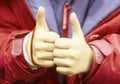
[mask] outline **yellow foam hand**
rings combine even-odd
[[[45,17],[45,9],[42,7],[41,6],[38,10],[37,17],[36,26],[34,31],[33,32],[32,41],[31,39],[32,44],[31,45],[32,51],[30,52],[32,56],[31,57],[32,61],[33,59],[33,63],[40,67],[52,67],[54,66],[53,57],[53,51],[55,47],[54,42],[55,44],[55,40],[59,38],[59,35],[58,34],[54,32],[50,32],[48,27],[47,24]]]
[[[55,47],[57,48],[55,48],[53,53],[54,55],[54,62],[56,65],[57,66],[56,69],[59,73],[66,75],[72,75],[80,73],[88,72],[89,71],[92,64],[93,57],[93,53],[92,50],[86,42],[83,35],[80,25],[80,24],[75,13],[72,13],[70,16],[70,20],[72,27],[72,37],[71,39],[67,38],[61,38],[56,40],[55,43]]]

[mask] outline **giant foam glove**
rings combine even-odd
[[[89,71],[92,64],[93,57],[93,53],[91,49],[87,43],[86,42],[82,33],[82,31],[78,20],[75,13],[72,13],[70,16],[70,20],[72,27],[72,37],[71,39],[67,38],[61,38],[57,40],[56,39],[55,45],[56,49],[54,49],[54,63],[55,63],[57,67],[56,68],[57,72],[58,72],[65,75],[72,75],[80,73],[88,72]]]
[[[40,7],[38,10],[37,17],[36,26],[32,34],[31,41],[30,39],[31,49],[29,44],[28,50],[30,57],[35,65],[39,66],[40,67],[50,67],[54,66],[53,57],[53,51],[55,47],[54,42],[55,44],[55,40],[59,38],[59,35],[58,34],[54,32],[50,32],[47,25],[45,18],[45,11],[43,7]]]

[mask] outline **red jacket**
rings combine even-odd
[[[58,75],[54,68],[46,69],[42,69],[34,71],[31,70],[25,60],[23,56],[22,45],[23,40],[25,35],[30,32],[34,28],[35,24],[35,20],[26,5],[24,1],[25,0],[1,0],[0,3],[0,84],[59,84]],[[95,54],[94,58],[94,62],[91,70],[86,76],[85,73],[82,77],[78,74],[67,78],[68,80],[67,79],[68,84],[80,84],[82,79],[83,84],[111,84],[116,83],[114,84],[119,84],[120,80],[120,62],[119,64],[120,56],[120,9],[119,9],[107,18],[96,27],[94,31],[87,35],[86,38],[87,42],[92,46],[94,46],[101,52],[104,57],[104,59],[101,64],[98,64],[96,60],[97,54]]]

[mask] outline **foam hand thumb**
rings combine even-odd
[[[83,32],[82,34],[81,26],[79,22],[75,13],[72,13],[70,16],[70,20],[72,28],[72,39],[77,38],[79,38],[84,39]]]
[[[36,28],[46,31],[48,31],[49,30],[46,22],[45,15],[45,9],[42,7],[41,6],[38,10],[36,21]]]

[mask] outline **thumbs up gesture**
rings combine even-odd
[[[61,38],[56,40],[55,43],[55,47],[57,48],[55,48],[53,53],[54,55],[54,63],[57,65],[56,70],[60,73],[66,75],[72,75],[80,73],[88,72],[89,71],[92,64],[93,54],[92,50],[91,49],[86,42],[83,35],[80,25],[75,13],[72,13],[70,16],[70,20],[72,27],[72,37],[71,39],[65,38]]]
[[[54,42],[55,44],[55,40],[59,38],[59,35],[58,34],[54,32],[50,32],[47,25],[45,18],[45,11],[43,7],[40,7],[38,10],[37,17],[36,26],[34,32],[33,30],[33,34],[31,40],[31,51],[28,52],[32,54],[30,54],[31,56],[31,58],[34,64],[39,66],[40,67],[50,67],[54,66],[53,57],[53,51],[55,47]]]

